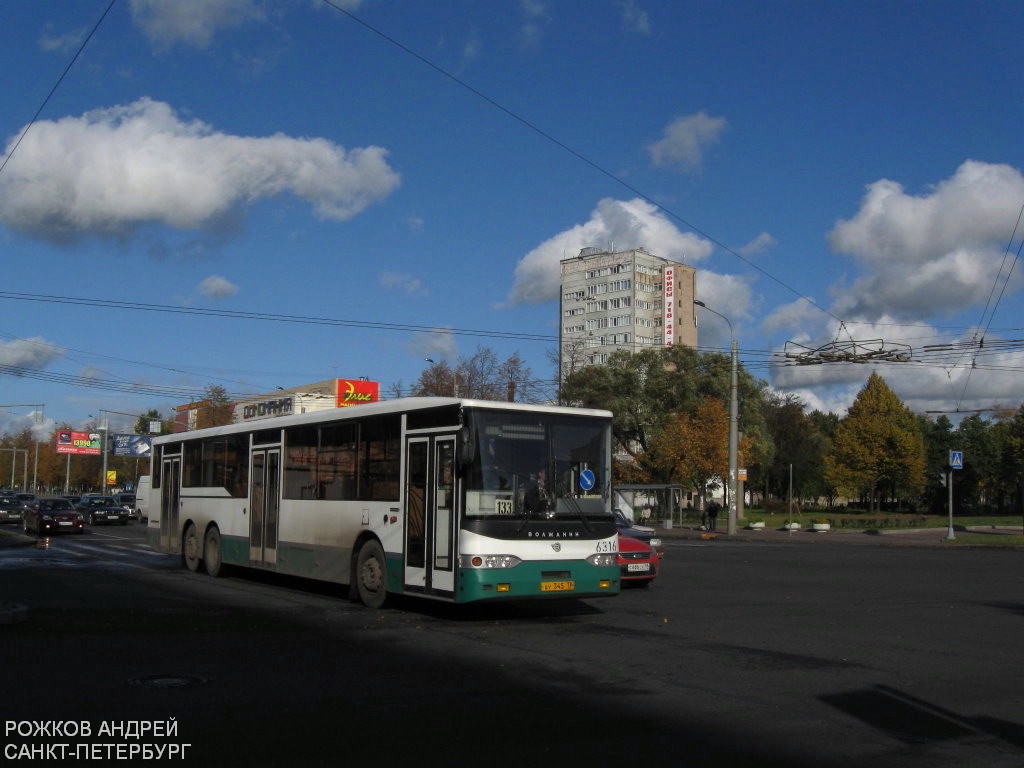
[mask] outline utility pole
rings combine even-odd
[[[727,481],[728,489],[728,535],[735,535],[737,531],[737,504],[736,500],[738,452],[738,347],[731,321],[724,315],[709,307],[701,301],[694,299],[692,304],[702,307],[724,319],[729,327],[731,340],[730,345],[731,365],[729,430],[728,446],[729,476]]]

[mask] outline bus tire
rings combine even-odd
[[[363,544],[358,553],[355,576],[358,596],[361,602],[369,608],[374,609],[382,607],[387,597],[386,586],[386,562],[383,549],[377,540],[369,540]]]
[[[186,567],[192,572],[198,572],[201,563],[200,550],[200,541],[199,536],[194,524],[190,523],[187,527],[184,533],[182,543],[182,558]]]
[[[206,533],[204,544],[204,563],[206,571],[211,577],[217,577],[223,574],[225,570],[222,560],[221,553],[221,538],[219,530],[216,526],[212,526]]]

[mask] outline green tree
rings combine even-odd
[[[919,417],[919,425],[926,451],[925,482],[923,497],[926,508],[937,515],[946,509],[948,502],[948,494],[945,482],[945,475],[948,468],[949,451],[954,448],[953,424],[945,415],[941,415],[933,420],[923,416]]]
[[[924,486],[925,454],[922,436],[916,419],[879,375],[872,373],[845,417],[837,425],[831,452],[825,459],[826,476],[847,494],[867,493],[872,513],[878,508],[878,495],[884,484],[895,496],[901,494],[916,496]]]
[[[613,414],[613,431],[618,450],[627,454],[635,461],[650,449],[652,439],[664,428],[667,421],[682,413],[692,413],[704,397],[712,397],[727,403],[730,396],[731,361],[728,356],[698,352],[684,345],[631,353],[624,351],[613,353],[605,365],[584,367],[568,376],[562,387],[560,401],[566,404],[610,410]],[[747,462],[757,464],[771,456],[771,442],[767,435],[761,405],[766,383],[751,376],[741,368],[738,375],[739,425],[750,447]]]
[[[994,448],[998,455],[996,476],[999,491],[1007,506],[1013,503],[1018,514],[1024,514],[1024,404],[1012,415],[1000,413],[1001,419],[993,428]]]
[[[998,462],[998,453],[994,440],[990,422],[979,414],[971,414],[963,419],[958,426],[955,433],[953,449],[963,451],[964,463],[963,469],[955,472],[954,485],[955,509],[980,511],[991,502],[988,490],[996,481]]]
[[[139,416],[134,425],[134,430],[135,434],[144,435],[150,435],[150,424],[153,422],[159,422],[160,426],[158,434],[161,435],[172,433],[172,427],[171,420],[165,420],[156,409],[151,409]]]
[[[819,430],[815,422],[805,411],[805,405],[797,395],[771,392],[765,395],[763,406],[767,428],[775,449],[773,461],[769,465],[764,486],[777,498],[787,497],[791,466],[794,494],[797,499],[811,496],[828,495],[822,476],[822,463],[830,447],[830,441]]]

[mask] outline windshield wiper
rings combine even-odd
[[[556,493],[561,493],[565,502],[581,521],[588,532],[592,532],[592,529],[583,510],[578,501],[575,497],[568,493],[566,489],[558,484],[556,484]]]

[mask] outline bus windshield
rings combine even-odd
[[[610,423],[600,419],[549,414],[467,410],[468,454],[474,458],[464,475],[466,496],[464,512],[467,519],[564,520],[605,521],[610,518],[609,485],[607,474]]]

